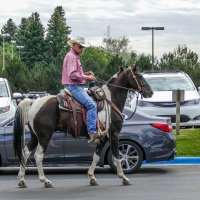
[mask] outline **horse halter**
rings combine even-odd
[[[138,80],[133,71],[131,67],[127,68],[130,69],[132,76],[132,77],[135,81],[137,85],[139,93],[141,93],[142,95],[143,91],[141,85]],[[125,74],[126,74],[126,73],[125,72]]]

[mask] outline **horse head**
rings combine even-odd
[[[140,72],[137,65],[135,64],[125,70],[125,73],[128,80],[128,87],[129,87],[139,92],[143,97],[148,98],[152,97],[153,93],[153,92],[150,86]]]

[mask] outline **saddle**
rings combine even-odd
[[[78,137],[77,128],[77,120],[76,116],[77,112],[82,113],[83,119],[86,125],[86,116],[87,110],[75,99],[74,98],[70,92],[70,91],[65,88],[66,89],[61,90],[61,92],[57,95],[57,99],[59,103],[59,109],[66,110],[64,111],[72,112],[73,114],[74,123],[75,127],[75,137]],[[103,89],[100,88],[95,86],[95,87],[88,91],[89,94],[97,104],[97,111],[99,112],[103,109],[105,102],[106,96],[103,90]],[[105,129],[102,124],[101,125],[99,118],[98,121],[98,129],[103,133]]]

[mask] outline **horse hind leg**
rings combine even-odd
[[[21,188],[25,188],[27,187],[25,179],[25,169],[27,162],[28,159],[31,153],[26,145],[25,148],[23,150],[23,156],[24,160],[23,163],[20,164],[20,170],[19,170],[17,178],[19,179],[18,186]]]
[[[90,185],[93,186],[97,186],[98,184],[94,175],[94,171],[97,164],[100,158],[101,153],[105,144],[105,141],[100,140],[100,143],[98,144],[97,145],[96,151],[93,156],[93,160],[91,165],[88,170],[88,176],[90,180]]]
[[[48,144],[50,140],[51,139],[49,139],[45,141],[46,145],[41,145],[39,141],[38,143],[38,147],[37,145],[36,151],[34,155],[35,161],[36,159],[36,163],[38,170],[39,180],[44,183],[44,187],[47,188],[53,188],[53,185],[50,180],[48,180],[45,176],[42,163],[43,162],[44,154],[45,151]]]
[[[36,137],[33,135],[31,135],[31,139],[27,145],[25,147],[22,152],[24,160],[24,162],[20,164],[20,169],[18,173],[18,176],[17,176],[19,180],[18,186],[21,188],[25,188],[27,187],[25,179],[25,169],[27,162],[28,159],[31,153],[35,148],[38,142]]]

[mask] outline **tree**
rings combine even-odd
[[[104,72],[103,75],[104,80],[109,80],[110,78],[111,77],[119,71],[120,67],[125,67],[125,63],[122,58],[123,57],[121,57],[118,55],[113,55],[110,61],[107,65],[107,67],[106,67]]]
[[[45,62],[44,52],[45,52],[44,30],[44,28],[42,24],[41,23],[39,14],[36,12],[35,11],[24,23],[25,29],[20,29],[21,33],[24,32],[22,35],[23,35],[22,41],[24,42],[23,46],[24,46],[23,52],[21,58],[22,56],[22,61],[24,61],[29,68],[33,68],[36,63],[39,62]]]
[[[56,94],[60,91],[61,87],[61,74],[62,70],[61,67],[58,67],[54,64],[48,64],[48,66],[44,65],[40,64],[42,63],[37,63],[30,71],[31,76],[30,83],[30,91],[45,91],[52,94]]]
[[[166,53],[161,57],[159,66],[161,70],[162,69],[171,69],[182,70],[188,72],[192,71],[197,68],[199,67],[198,56],[198,55],[189,49],[188,49],[186,45],[180,46],[182,45],[178,45],[178,47],[172,52]]]
[[[7,60],[5,70],[0,73],[1,77],[4,77],[8,79],[11,85],[12,91],[15,92],[21,92],[23,93],[29,90],[30,82],[30,75],[28,70],[26,66],[16,57],[15,56],[13,60],[12,61],[10,57],[7,57]]]
[[[25,35],[27,26],[27,20],[26,18],[23,18],[22,17],[21,22],[18,28],[18,31],[15,38],[16,42],[16,44],[20,46],[24,46],[25,42],[26,44],[26,39]]]
[[[2,27],[1,32],[3,34],[5,34],[6,33],[10,35],[9,39],[8,37],[6,41],[10,41],[17,32],[18,30],[18,28],[11,18],[9,19],[8,19],[7,23]]]
[[[108,53],[104,48],[100,47],[89,47],[85,49],[84,52],[81,56],[81,60],[85,71],[93,71],[97,77],[102,78],[104,78],[104,73],[108,64],[111,60],[112,58],[112,54]]]
[[[138,57],[136,53],[137,52],[131,51],[130,55],[129,53],[125,61],[127,66],[129,66],[136,63],[138,59]]]
[[[70,27],[66,25],[65,13],[62,7],[63,6],[60,6],[56,7],[48,23],[47,33],[46,38],[47,46],[48,44],[47,50],[47,54],[46,58],[48,59],[49,63],[54,61],[55,63],[55,60],[60,52],[64,49],[67,44],[68,38],[68,36],[71,32]]]
[[[118,39],[110,38],[104,38],[103,42],[105,43],[107,51],[108,51],[114,54],[121,55],[122,53],[122,55],[128,52],[128,45],[130,41],[128,40],[130,39],[128,39],[123,36],[124,37],[122,37]]]
[[[200,75],[200,65],[199,67],[194,69],[194,70],[189,73],[189,74],[193,81],[196,87],[200,87],[200,77],[199,79]]]
[[[152,66],[151,61],[151,56],[150,55],[140,54],[142,55],[138,56],[138,58],[137,62],[136,62],[139,67],[141,71],[150,70],[151,70]]]

